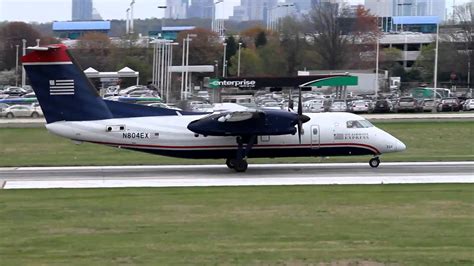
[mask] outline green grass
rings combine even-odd
[[[38,166],[61,165],[102,165],[147,164],[186,164],[219,163],[219,160],[189,160],[172,158],[141,153],[92,144],[75,145],[69,140],[52,135],[43,128],[1,128],[0,133],[0,151],[1,157],[0,166]],[[439,122],[399,122],[377,123],[378,126],[400,139],[408,146],[407,151],[400,153],[382,155],[382,161],[441,161],[474,160],[474,121],[455,121],[451,122],[441,121]],[[310,162],[320,162],[321,158],[303,158],[251,159],[249,163]],[[368,162],[368,156],[360,157],[343,157],[324,159],[327,162]]]
[[[337,262],[347,265],[353,263],[404,265],[474,265],[474,185],[447,185],[322,186],[207,188],[129,189],[74,189],[0,191],[0,265],[135,265],[139,264],[152,265],[302,265]]]

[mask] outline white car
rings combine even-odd
[[[466,101],[463,106],[463,110],[465,111],[469,111],[474,110],[474,99],[470,99],[466,100]]]
[[[353,101],[351,105],[351,111],[355,113],[368,113],[369,111],[369,105],[366,101],[362,100],[358,100],[360,101]]]
[[[333,112],[346,112],[347,110],[347,105],[346,103],[341,101],[336,101],[338,102],[333,102],[330,107],[330,111]]]
[[[305,101],[303,104],[303,110],[309,112],[315,113],[320,112],[324,112],[324,99],[310,99],[312,100]]]
[[[41,106],[40,107],[39,103],[32,103],[31,106],[34,110],[35,111],[41,116],[44,116]]]
[[[40,115],[37,110],[30,106],[22,105],[13,105],[3,110],[0,114],[2,116],[7,117],[5,118],[24,117],[33,117],[35,118],[40,116]]]

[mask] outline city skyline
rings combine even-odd
[[[37,22],[42,23],[56,21],[66,21],[71,20],[72,1],[68,0],[44,0],[40,1],[34,0],[0,0],[0,21],[14,21]],[[120,19],[124,20],[126,15],[125,11],[128,7],[130,2],[129,0],[116,1],[112,0],[93,0],[93,6],[100,14],[104,20]],[[164,9],[159,9],[157,5],[166,5],[166,0],[136,0],[134,7],[135,11],[133,16],[137,19],[156,18],[160,18],[164,16]],[[216,18],[227,18],[232,15],[233,7],[240,4],[240,0],[224,0],[223,3],[216,5]],[[365,0],[349,0],[349,4],[363,4]],[[451,6],[454,0],[445,0],[448,7],[448,14]],[[456,0],[456,4],[464,4],[471,0]],[[151,6],[157,9],[150,9]],[[279,2],[284,2],[284,0],[279,0]]]

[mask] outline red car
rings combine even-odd
[[[460,104],[458,99],[456,98],[446,98],[442,99],[437,108],[438,112],[454,111],[457,112],[460,110]]]

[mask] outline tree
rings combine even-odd
[[[456,7],[454,11],[455,16],[457,21],[459,21],[459,25],[458,25],[461,29],[461,31],[451,36],[455,41],[459,41],[464,44],[464,49],[463,53],[467,56],[464,56],[461,64],[465,67],[465,71],[462,73],[466,73],[465,78],[467,84],[472,86],[474,77],[474,58],[473,54],[474,44],[474,3],[471,2],[461,6]],[[467,80],[469,76],[470,80]]]
[[[318,55],[320,59],[321,68],[330,70],[337,69],[341,69],[345,67],[349,48],[348,43],[349,43],[348,38],[342,34],[342,31],[337,19],[338,15],[337,7],[333,5],[320,4],[315,6],[309,15],[307,23],[311,29],[309,45]]]
[[[210,65],[214,65],[216,59],[221,62],[223,54],[223,47],[218,35],[216,33],[206,29],[201,28],[197,28],[189,31],[184,31],[179,34],[178,37],[179,46],[176,50],[178,55],[181,55],[182,49],[182,41],[186,38],[187,34],[196,34],[196,38],[194,36],[190,42],[189,55],[189,59],[190,65],[205,64]]]
[[[281,25],[280,38],[280,42],[281,48],[283,52],[283,56],[286,62],[285,64],[286,66],[286,75],[296,75],[297,70],[302,66],[303,60],[304,51],[306,47],[304,40],[304,34],[302,25],[295,19],[291,17],[287,16],[282,21]]]
[[[21,51],[22,43],[22,39],[26,40],[26,46],[32,46],[36,45],[36,40],[41,38],[40,34],[30,25],[26,23],[22,22],[12,22],[7,24],[0,28],[0,55],[4,55],[0,59],[0,70],[5,69],[11,69],[15,67],[16,63],[16,45],[19,45]]]
[[[381,50],[379,58],[380,62],[380,68],[383,69],[390,70],[398,65],[401,65],[397,62],[401,60],[402,60],[402,51],[398,49],[394,48],[386,48]]]
[[[362,5],[358,5],[356,11],[356,17],[350,33],[351,37],[351,48],[349,52],[348,60],[349,68],[375,68],[377,38],[379,38],[381,34],[377,22],[377,18],[370,14],[369,10],[365,9]]]
[[[241,76],[256,76],[264,74],[264,69],[262,60],[255,49],[245,48],[241,50],[241,70],[240,72]],[[229,70],[232,75],[236,75],[237,71],[237,61],[238,59],[236,55],[231,58],[232,66]]]
[[[238,45],[236,42],[234,37],[233,36],[229,36],[226,40],[226,59],[228,63],[228,68],[229,70],[232,65],[232,63],[230,59],[237,53],[238,49]]]
[[[265,31],[262,31],[258,33],[258,34],[255,38],[255,47],[258,48],[266,45],[267,43],[267,39]]]
[[[79,38],[78,44],[78,48],[80,49],[84,49],[88,50],[88,51],[98,55],[106,55],[109,48],[113,47],[112,46],[110,39],[107,35],[107,34],[96,32],[91,32],[85,34]]]
[[[245,47],[252,48],[256,48],[256,45],[257,37],[261,39],[257,42],[259,42],[259,46],[263,42],[264,42],[263,38],[264,36],[266,40],[266,36],[269,35],[266,29],[265,29],[260,26],[256,26],[256,27],[249,28],[241,32],[240,35],[242,41],[245,45]],[[257,36],[262,35],[259,37]]]
[[[287,67],[288,63],[285,57],[285,53],[280,45],[279,41],[276,39],[271,39],[266,45],[261,47],[257,49],[257,54],[261,60],[262,66],[262,74],[269,76],[283,76],[287,74]]]

